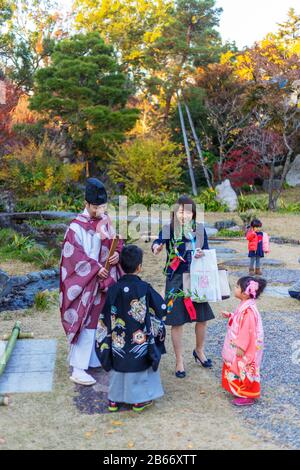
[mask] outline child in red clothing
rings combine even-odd
[[[250,258],[249,275],[262,275],[261,264],[261,258],[263,258],[265,253],[267,253],[266,249],[266,242],[268,242],[268,235],[262,231],[262,224],[260,220],[256,219],[253,219],[250,225],[250,228],[247,233],[246,237],[248,241],[248,257]]]

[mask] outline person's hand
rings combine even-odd
[[[154,255],[155,255],[159,254],[162,250],[163,248],[163,244],[154,244],[153,247],[153,251]]]
[[[196,258],[200,258],[206,255],[205,254],[200,248],[197,248],[195,251],[194,257]]]
[[[238,347],[237,346],[236,355],[239,357],[243,357],[245,352],[244,350]]]
[[[98,275],[100,278],[101,279],[107,279],[109,274],[108,270],[105,269],[105,267],[101,267],[99,271],[98,270]]]
[[[117,252],[115,252],[108,260],[110,264],[110,265],[114,266],[115,265],[119,262],[119,253]]]
[[[222,313],[223,318],[228,318],[226,319],[230,318],[231,314],[232,313],[225,311],[220,312]]]

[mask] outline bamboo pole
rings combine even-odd
[[[8,341],[4,352],[0,358],[0,376],[2,375],[6,367],[13,350],[15,346],[17,340],[20,334],[20,330],[21,326],[19,322],[16,322],[8,339]],[[9,400],[8,396],[4,395],[0,395],[0,406],[8,406],[9,404]]]
[[[34,333],[32,332],[20,332],[18,339],[33,339],[34,337]],[[4,341],[10,340],[9,339],[11,335],[9,334],[4,334],[1,339]]]
[[[182,132],[183,134],[185,149],[187,157],[189,171],[192,187],[193,195],[197,197],[197,190],[194,173],[189,145],[184,120],[182,109],[178,92],[177,93],[177,103],[179,114]]]
[[[13,328],[12,332],[8,341],[4,352],[0,358],[0,376],[2,375],[6,367],[10,357],[12,353],[19,335],[20,333],[20,329],[21,327],[20,322],[16,322]]]
[[[200,142],[199,138],[196,132],[189,108],[185,100],[183,100],[185,108],[194,139],[196,146],[196,147],[200,160],[206,180],[209,188],[213,189],[208,171],[204,160]]]

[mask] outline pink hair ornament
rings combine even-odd
[[[256,292],[258,291],[259,287],[259,283],[255,281],[251,280],[248,285],[245,291],[246,294],[253,297],[255,300],[256,296]]]

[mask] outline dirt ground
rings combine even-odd
[[[236,409],[232,407],[230,397],[220,386],[220,379],[212,371],[201,368],[193,362],[192,353],[194,346],[194,333],[192,325],[186,325],[184,334],[185,352],[186,380],[179,380],[174,375],[175,364],[169,333],[167,340],[167,348],[168,354],[163,357],[161,365],[161,374],[166,396],[156,402],[153,407],[141,414],[136,414],[130,411],[114,414],[81,414],[72,400],[76,394],[74,386],[69,380],[67,357],[68,346],[60,322],[57,295],[53,293],[53,303],[46,312],[39,312],[34,309],[15,312],[4,312],[0,314],[0,335],[9,332],[17,319],[21,319],[23,331],[33,331],[36,338],[57,338],[58,344],[54,387],[52,393],[30,394],[16,394],[11,397],[10,407],[0,407],[0,449],[159,449],[163,450],[170,449],[178,450],[189,449],[260,449],[283,448],[275,441],[273,436],[265,432],[262,438],[257,439],[255,427],[249,427]],[[162,271],[165,258],[164,254],[157,258],[150,253],[150,243],[140,242],[145,252],[143,277],[162,293],[164,289],[164,279]],[[264,218],[264,226],[271,234],[299,238],[300,228],[300,217],[290,218],[269,216]],[[283,260],[291,268],[299,268],[300,247],[289,245],[272,245],[272,258]],[[261,311],[299,311],[299,302],[292,299],[273,298],[265,296],[259,302]],[[237,302],[233,298],[221,304],[213,304],[217,322],[222,321],[220,313],[222,309],[233,309]],[[245,241],[231,241],[225,246],[234,248],[241,252],[246,252]],[[210,223],[227,218],[227,214],[207,214],[206,221]],[[28,266],[24,266],[24,271],[28,273]],[[18,265],[18,274],[23,271]]]

